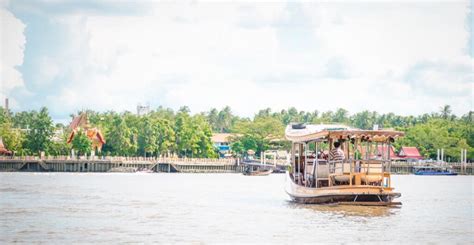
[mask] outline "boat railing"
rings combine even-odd
[[[318,159],[307,155],[303,158],[297,157],[293,158],[294,163],[293,176],[294,182],[301,185],[318,187],[319,183],[325,183],[320,181],[329,181],[329,186],[336,185],[367,185],[389,187],[390,185],[390,167],[391,163],[390,159],[383,158],[373,159],[358,159],[350,158],[336,161],[332,160]]]
[[[329,172],[329,176],[331,176],[340,179],[338,176],[357,176],[356,178],[360,179],[363,183],[373,185],[378,185],[382,186],[385,180],[390,176],[387,170],[389,169],[390,161],[386,159],[368,159],[358,160],[350,159],[346,159],[342,161],[328,161]],[[347,177],[344,179],[352,179]],[[352,184],[352,180],[348,182]]]
[[[389,172],[390,161],[386,160],[379,160],[373,159],[367,160],[363,160],[345,159],[347,160],[333,161],[331,160],[327,162],[329,166],[329,174],[346,173],[346,174],[353,173],[365,173],[369,174],[374,173]],[[308,161],[306,166],[313,165],[313,161],[310,162]],[[320,161],[319,164],[325,164],[326,162]]]
[[[328,161],[329,163],[329,173],[332,174],[336,174],[340,172],[344,173],[344,161]]]

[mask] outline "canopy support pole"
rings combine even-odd
[[[291,158],[292,163],[291,165],[293,169],[292,168],[293,172],[293,178],[296,182],[296,163],[295,148],[295,144],[297,143],[292,143],[291,153],[292,159]]]
[[[318,142],[315,142],[315,160],[313,162],[313,178],[315,182],[315,188],[318,188],[318,183],[317,176],[319,164],[318,149]]]
[[[308,144],[306,141],[303,146],[304,148],[304,153],[303,170],[303,177],[304,185],[307,186],[306,171],[307,173],[307,161],[308,157],[307,159]]]

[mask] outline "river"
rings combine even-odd
[[[146,243],[162,242],[171,243],[300,243],[330,242],[345,243],[351,242],[366,243],[392,242],[397,243],[415,242],[454,243],[474,243],[473,228],[473,186],[474,176],[430,176],[396,175],[392,176],[393,185],[403,194],[399,200],[403,203],[402,208],[300,205],[290,202],[284,190],[285,174],[252,177],[239,174],[174,174],[160,173],[152,174],[88,173],[16,173],[0,173],[0,243],[22,242],[67,243],[90,243],[94,242],[115,243],[129,242]]]

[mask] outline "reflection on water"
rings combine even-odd
[[[284,191],[285,176],[276,174],[264,177],[250,177],[237,174],[160,174],[96,173],[85,174],[63,173],[0,173],[0,244],[16,242],[65,243],[155,243],[159,242],[182,243],[344,243],[354,242],[359,243],[372,242],[415,243],[467,243],[472,242],[473,218],[472,212],[473,177],[463,176],[448,177],[444,176],[393,176],[392,181],[402,196],[399,200],[404,204],[400,208],[335,205],[304,205],[292,203]]]
[[[289,201],[288,206],[292,208],[307,209],[316,212],[326,213],[337,214],[345,216],[354,216],[371,217],[375,217],[388,216],[393,214],[397,214],[397,213],[401,207],[395,207],[373,206],[364,206],[342,205],[333,204],[323,205],[300,204]]]

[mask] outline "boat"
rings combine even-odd
[[[245,171],[242,173],[247,176],[266,176],[272,173],[273,171],[272,169],[269,169],[265,170],[247,171],[249,172]]]
[[[297,203],[312,204],[330,204],[376,206],[389,206],[398,205],[402,203],[393,201],[402,194],[395,191],[391,184],[391,177],[390,172],[391,164],[390,153],[391,145],[396,138],[404,136],[403,132],[391,130],[364,130],[353,128],[343,125],[319,125],[291,124],[286,127],[285,136],[291,143],[290,169],[287,173],[285,190],[292,200]],[[334,158],[328,157],[324,152],[331,152],[338,145],[340,150],[335,150],[340,157],[343,153],[344,157]],[[384,152],[373,153],[382,148]]]
[[[150,169],[146,168],[143,168],[139,169],[135,172],[138,173],[154,173],[154,171]]]
[[[250,176],[266,176],[272,173],[274,168],[274,165],[262,164],[258,162],[244,162],[242,163],[243,167],[243,175]]]
[[[441,176],[439,175],[448,176],[455,176],[458,174],[453,171],[445,167],[433,165],[428,165],[424,166],[415,166],[414,169],[414,174],[417,175],[430,175]]]
[[[114,167],[116,168],[112,168],[108,170],[108,172],[115,173],[135,173],[137,170],[137,168],[131,167]]]

